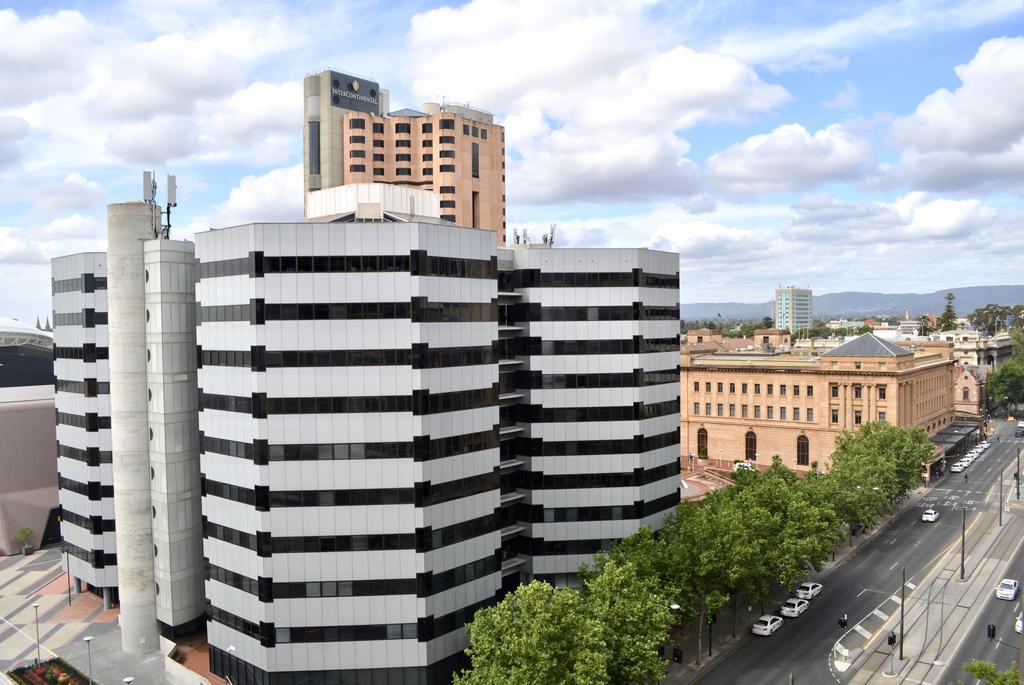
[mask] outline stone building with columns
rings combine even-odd
[[[739,460],[765,469],[777,454],[786,466],[799,472],[810,470],[815,463],[826,468],[838,434],[870,421],[887,421],[903,426],[920,426],[933,437],[952,427],[954,420],[954,386],[956,370],[949,348],[928,347],[912,351],[867,333],[819,355],[763,352],[693,353],[682,347],[680,362],[681,390],[681,449],[684,464],[691,453],[709,468],[731,470]],[[943,449],[936,448],[935,459],[941,458]]]

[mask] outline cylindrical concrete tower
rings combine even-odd
[[[116,541],[122,648],[128,654],[141,654],[155,651],[159,646],[155,598],[154,557],[147,408],[144,270],[143,253],[144,241],[153,238],[153,213],[160,210],[141,201],[108,205],[108,313],[111,426]]]

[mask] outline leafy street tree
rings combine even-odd
[[[974,660],[964,665],[964,670],[973,677],[978,679],[985,685],[1017,685],[1020,681],[1020,672],[1015,661],[1007,671],[1000,672],[994,663],[978,660]]]
[[[984,307],[976,309],[967,317],[974,327],[991,335],[1005,328],[1007,319],[1012,313],[1012,307],[994,304],[989,304]]]
[[[473,668],[456,675],[454,685],[532,685],[536,683],[549,683],[561,685],[603,685],[610,683],[607,666],[608,652],[603,639],[605,627],[587,611],[583,597],[576,589],[556,589],[545,582],[535,581],[518,588],[497,605],[477,611],[472,622],[465,627],[471,644],[466,651]]]
[[[939,331],[948,331],[956,328],[956,320],[957,318],[953,303],[955,299],[955,295],[951,292],[947,292],[945,296],[946,303],[944,309],[937,322],[937,327]]]
[[[989,374],[987,385],[989,397],[996,403],[1005,403],[1012,405],[1024,403],[1024,359],[1016,357],[1005,363],[997,370]]]
[[[657,653],[658,646],[664,641],[672,622],[668,599],[660,593],[655,577],[642,577],[632,563],[609,559],[603,565],[600,572],[587,580],[585,596],[586,612],[603,627],[602,637],[607,653],[606,660],[608,681],[612,683],[636,683],[658,681],[663,675],[663,663]]]

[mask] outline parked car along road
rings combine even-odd
[[[806,582],[797,587],[795,595],[796,594],[797,598],[809,600],[812,599],[822,592],[823,587],[820,583],[812,582]]]
[[[809,603],[806,599],[790,598],[782,606],[780,612],[783,616],[795,618],[801,615],[809,607]]]
[[[780,617],[772,615],[763,615],[752,625],[752,633],[756,635],[769,636],[773,634],[782,625],[783,621]]]
[[[996,588],[996,597],[999,599],[1012,601],[1016,599],[1019,591],[1019,582],[1016,580],[1004,578]]]

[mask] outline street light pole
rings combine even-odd
[[[965,573],[965,542],[966,520],[966,503],[962,503],[962,537],[961,554],[960,575],[960,579],[964,581]]]
[[[39,618],[38,613],[39,603],[37,602],[31,605],[35,612],[36,643],[37,653],[36,664],[41,663],[40,642],[39,623]]]
[[[1018,447],[1017,456],[1017,460],[1016,471],[1017,475],[1016,480],[1016,496],[1017,500],[1020,500],[1020,459],[1021,449],[1022,448]]]
[[[904,611],[905,599],[906,577],[906,571],[904,566],[902,573],[901,597],[900,608],[900,626],[899,649],[899,657],[901,661],[903,660],[904,632]]]
[[[94,638],[91,636],[84,636],[83,639],[87,646],[88,658],[88,673],[89,685],[92,685],[91,656],[91,642]]]
[[[998,502],[999,514],[999,526],[1003,526],[1003,489],[1002,485],[1004,472],[1001,468],[999,475],[999,498]]]

